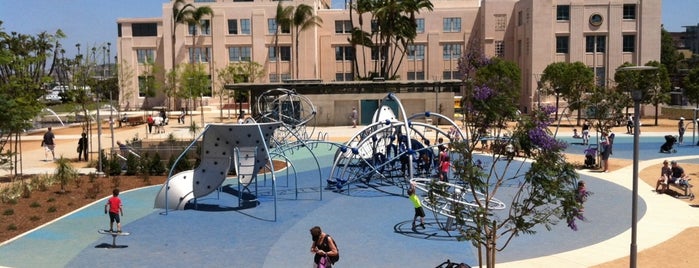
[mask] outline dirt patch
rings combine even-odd
[[[97,200],[111,195],[112,189],[117,188],[123,191],[156,184],[161,184],[165,182],[167,176],[150,176],[149,181],[137,176],[125,176],[96,178],[90,183],[90,176],[80,176],[82,182],[79,188],[75,183],[68,184],[62,193],[60,184],[56,183],[44,189],[35,189],[14,201],[0,203],[0,241],[5,241],[84,206]],[[18,188],[23,184],[30,184],[30,178],[13,182]],[[5,185],[5,187],[12,187],[12,185]]]

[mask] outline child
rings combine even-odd
[[[119,189],[113,189],[113,196],[106,202],[104,211],[106,215],[109,211],[110,223],[110,227],[109,231],[113,233],[113,223],[116,222],[117,224],[117,232],[121,233],[120,215],[123,216],[123,212],[122,205],[120,198],[118,197],[119,193]]]
[[[578,134],[578,130],[577,129],[573,129],[573,138],[580,139],[583,137]]]
[[[414,206],[414,216],[412,224],[412,229],[415,230],[416,226],[415,224],[418,217],[420,217],[420,220],[422,229],[425,229],[424,224],[424,220],[425,214],[423,209],[421,205],[421,202],[415,192],[415,186],[413,182],[411,182],[411,186],[408,190],[409,199],[411,200]]]
[[[589,194],[586,189],[585,182],[583,181],[579,181],[578,184],[575,195],[575,199],[578,204],[580,205],[579,214],[581,214],[584,212],[584,208],[583,204],[587,201]]]
[[[444,181],[444,182],[448,181],[448,173],[450,169],[450,159],[449,155],[444,154],[442,161],[440,162],[439,173],[439,177],[440,181]]]

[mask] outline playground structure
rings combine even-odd
[[[350,185],[377,180],[399,188],[404,193],[410,182],[416,183],[418,189],[424,192],[428,191],[427,182],[432,181],[437,172],[436,163],[439,148],[455,141],[467,139],[455,122],[441,114],[426,112],[407,116],[399,98],[390,93],[383,101],[396,103],[399,108],[398,117],[388,105],[382,105],[373,115],[373,123],[354,134],[350,140],[342,145],[326,142],[320,133],[318,140],[311,140],[313,129],[309,132],[306,126],[316,114],[315,109],[310,101],[291,90],[276,89],[263,93],[258,100],[259,116],[255,119],[249,118],[242,124],[209,124],[195,141],[190,144],[175,162],[174,167],[183,155],[199,142],[200,164],[194,169],[168,175],[168,179],[157,195],[154,207],[165,209],[165,215],[170,208],[180,210],[192,205],[196,208],[198,199],[220,191],[224,182],[234,170],[237,188],[238,208],[249,208],[251,203],[257,203],[258,189],[258,174],[265,168],[271,175],[271,190],[274,200],[276,221],[277,181],[275,159],[287,163],[287,175],[290,169],[295,173],[295,168],[287,156],[303,148],[309,151],[314,159],[319,171],[319,188],[323,186],[318,159],[312,149],[316,143],[327,143],[338,147],[335,156],[327,186],[350,193]],[[455,210],[449,206],[455,202],[469,207],[485,197],[481,194],[469,199],[464,189],[453,185],[449,197],[439,197],[435,200],[425,199],[426,207],[437,214],[453,219]],[[443,122],[448,122],[451,128],[447,131],[430,123],[432,118],[438,118]],[[489,209],[503,209],[505,204],[491,198]],[[319,191],[321,201],[323,191]],[[460,195],[453,191],[462,191]]]
[[[407,115],[399,98],[393,94],[389,94],[384,98],[384,102],[395,102],[399,108],[398,117],[388,105],[382,105],[374,114],[372,123],[354,134],[346,143],[342,145],[336,154],[330,177],[327,181],[329,186],[334,186],[338,189],[350,190],[349,185],[358,181],[367,182],[371,180],[383,180],[405,189],[408,182],[415,177],[416,171],[420,175],[426,177],[436,174],[435,161],[439,153],[438,148],[455,141],[467,138],[454,121],[440,114],[428,112]],[[447,131],[429,123],[434,116],[452,127]]]
[[[382,105],[375,113],[371,124],[359,131],[339,149],[335,156],[330,178],[326,179],[329,187],[333,186],[339,191],[350,193],[351,185],[362,183],[368,184],[372,179],[400,187],[404,193],[411,183],[421,192],[423,207],[435,213],[435,219],[439,215],[447,218],[445,225],[438,221],[440,229],[448,231],[452,229],[458,210],[454,207],[459,206],[466,208],[459,213],[467,213],[470,209],[484,204],[490,210],[503,210],[506,204],[494,198],[489,198],[484,194],[453,183],[439,181],[436,177],[437,173],[436,165],[440,147],[461,140],[469,140],[456,123],[449,118],[437,113],[424,112],[408,116],[399,98],[393,94],[389,94],[383,101],[388,102],[395,102],[399,108],[397,117],[388,105]],[[428,123],[433,116],[449,124],[449,131],[444,131],[439,127]],[[429,195],[432,183],[443,188],[444,193],[440,195]],[[461,217],[468,219],[465,214]]]
[[[248,118],[241,124],[208,124],[202,132],[182,153],[175,162],[166,182],[157,194],[154,207],[165,209],[165,215],[170,209],[183,210],[192,200],[196,209],[198,199],[209,195],[215,191],[220,191],[225,180],[234,172],[237,186],[238,208],[247,208],[252,203],[257,204],[256,198],[259,194],[258,189],[258,175],[264,168],[271,176],[271,189],[275,208],[274,217],[276,221],[277,186],[275,160],[279,160],[287,164],[287,179],[290,168],[295,173],[295,168],[287,156],[300,148],[306,148],[314,158],[319,174],[319,185],[321,185],[320,166],[307,138],[311,136],[306,131],[306,125],[316,114],[314,105],[307,99],[291,90],[277,89],[262,94],[258,100],[258,119]],[[199,143],[200,164],[194,169],[172,174],[172,170],[187,152],[192,149]],[[264,173],[264,182],[266,186],[267,173]],[[296,188],[296,197],[298,197],[298,188]],[[322,190],[319,197],[322,201]]]

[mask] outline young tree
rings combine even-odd
[[[694,103],[696,108],[699,108],[699,67],[694,67],[688,74],[684,79],[685,91],[685,95]]]
[[[652,104],[655,108],[654,121],[654,125],[657,126],[658,124],[659,108],[660,104],[669,104],[671,99],[669,94],[672,87],[667,67],[659,62],[655,61],[646,62],[646,66],[652,66],[658,68],[654,75],[644,76],[644,78],[649,80],[650,87],[646,95],[644,95],[644,103]]]
[[[468,200],[477,200],[475,206],[454,206],[456,221],[463,239],[471,241],[480,250],[485,249],[486,267],[495,267],[496,252],[504,249],[511,239],[522,234],[532,234],[536,232],[535,227],[542,225],[548,229],[560,220],[565,219],[571,228],[575,229],[575,217],[581,217],[576,210],[578,205],[574,200],[574,192],[577,175],[572,164],[566,162],[563,153],[566,144],[557,140],[547,128],[552,121],[548,115],[554,111],[553,107],[548,106],[540,110],[534,110],[531,115],[521,117],[516,128],[506,136],[505,126],[517,112],[517,103],[512,101],[520,94],[520,71],[514,63],[499,59],[487,60],[474,60],[463,59],[463,70],[471,70],[476,75],[467,80],[464,106],[467,112],[464,118],[470,138],[453,144],[453,151],[456,155],[453,162],[455,178],[464,183]],[[508,143],[514,143],[523,155],[525,159],[514,159],[503,156],[497,149],[478,155],[473,153],[485,132],[475,130],[490,129],[497,143],[492,148]],[[503,191],[509,191],[512,198],[509,210],[503,213],[494,213],[490,208],[495,202],[495,195]],[[436,190],[432,193],[447,198],[445,192]],[[497,241],[506,241],[504,245],[499,245]],[[482,57],[471,56],[472,59],[482,59]],[[471,219],[472,223],[466,224],[466,219]],[[509,190],[505,190],[504,185],[509,185]],[[483,263],[479,253],[479,263]]]
[[[207,72],[204,64],[189,63],[184,65],[179,78],[179,84],[183,86],[180,89],[179,95],[193,101],[197,97],[203,98],[204,93],[210,90],[211,81]],[[202,112],[202,128],[204,125],[203,116]],[[193,122],[192,118],[190,113],[190,121]]]
[[[253,83],[264,76],[264,69],[262,65],[256,62],[236,62],[218,70],[218,80],[222,85],[238,83]],[[242,103],[247,101],[249,93],[241,90],[233,92],[234,101],[239,104],[238,107],[242,107]],[[221,108],[221,118],[223,118],[223,112]]]
[[[581,62],[570,63],[564,62],[555,62],[547,66],[542,74],[541,81],[544,85],[544,89],[547,94],[554,94],[556,98],[555,113],[555,119],[558,120],[559,99],[564,98],[568,103],[568,108],[577,110],[577,120],[576,125],[580,125],[581,113],[582,108],[580,100],[583,93],[593,88],[594,82],[594,75],[593,71]]]
[[[35,36],[13,32],[7,34],[2,27],[2,21],[0,21],[0,131],[4,139],[12,141],[0,148],[1,157],[0,162],[13,162],[14,171],[15,175],[21,174],[21,165],[19,156],[21,152],[21,133],[31,127],[31,120],[39,114],[44,106],[38,99],[45,94],[44,84],[50,82],[50,78],[46,68],[47,62],[56,51],[55,45],[64,35],[62,31],[58,29],[53,35],[43,31]],[[15,157],[12,161],[10,157]]]

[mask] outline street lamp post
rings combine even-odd
[[[638,209],[638,184],[639,162],[639,138],[640,130],[639,126],[640,120],[640,103],[643,97],[643,91],[637,88],[631,91],[631,96],[634,102],[634,129],[633,152],[632,189],[632,220],[631,233],[630,256],[630,267],[635,268],[637,264],[637,231]],[[656,70],[658,67],[646,66],[631,66],[619,68],[619,71],[635,71]]]
[[[110,101],[109,99],[110,107],[110,121],[111,143],[111,148],[115,148],[114,133],[114,125],[115,121],[113,113],[114,108],[113,107],[112,95],[112,91],[113,90],[109,89],[109,95]],[[107,68],[106,73],[107,71],[107,77],[111,77],[111,66],[110,51],[111,43],[107,41]]]

